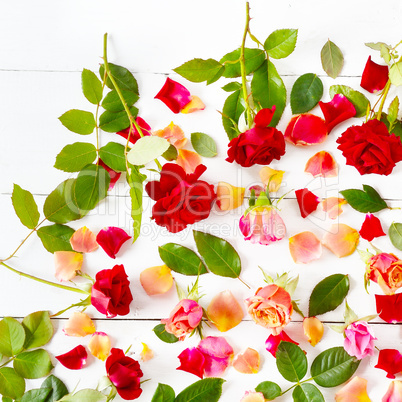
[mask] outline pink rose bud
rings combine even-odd
[[[374,340],[378,339],[375,338],[372,330],[366,322],[362,321],[357,321],[352,323],[346,328],[345,333],[344,348],[346,352],[350,355],[355,357],[360,360],[367,356],[373,355],[375,346],[374,345]]]

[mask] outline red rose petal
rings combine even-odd
[[[111,258],[115,259],[117,254],[121,247],[127,240],[131,238],[123,229],[116,227],[109,227],[101,230],[98,234],[96,238],[97,243],[98,243]]]
[[[338,174],[338,168],[336,163],[334,159],[331,154],[325,151],[320,151],[311,157],[307,162],[305,168],[305,172],[313,175],[313,177],[321,176],[324,177],[336,177]]]
[[[321,143],[326,139],[327,135],[327,129],[324,120],[317,116],[310,114],[302,114],[292,118],[289,123],[284,134],[285,140],[295,145],[300,146],[306,146]]]
[[[364,69],[362,76],[361,83],[360,82],[361,87],[372,93],[380,91],[384,88],[388,80],[388,65],[380,65],[372,61],[371,60],[371,56],[369,56]]]
[[[270,123],[275,112],[276,108],[275,104],[271,109],[268,108],[262,109],[257,113],[254,119],[254,122],[255,126],[263,128],[267,127]]]
[[[375,367],[383,370],[387,372],[386,378],[394,379],[396,374],[402,371],[402,356],[398,350],[392,349],[384,349],[379,351],[378,362]]]
[[[320,101],[319,104],[325,119],[325,123],[329,134],[335,126],[344,121],[355,116],[356,114],[356,110],[354,106],[344,95],[340,94],[336,94],[330,102],[326,103]]]
[[[85,347],[80,345],[70,351],[64,354],[56,356],[55,357],[61,364],[67,368],[72,370],[76,370],[80,369],[85,365],[87,357],[87,353]]]
[[[266,350],[269,352],[276,358],[276,352],[280,342],[282,341],[291,342],[297,345],[299,345],[299,343],[295,341],[294,341],[282,330],[280,334],[278,335],[270,335],[267,339],[265,343]]]
[[[391,295],[375,295],[376,301],[376,310],[380,318],[389,323],[395,323],[402,322],[402,293]]]
[[[384,236],[386,235],[383,230],[381,224],[380,220],[378,218],[371,214],[367,214],[360,230],[359,233],[361,237],[368,241],[372,241],[374,238]]]
[[[300,189],[295,191],[296,196],[300,211],[302,217],[305,218],[317,209],[319,202],[320,204],[319,198],[306,188],[302,189]]]
[[[159,92],[155,97],[155,99],[158,99],[165,103],[174,113],[178,113],[191,101],[191,97],[190,93],[184,86],[177,82],[167,77],[165,84]]]
[[[98,163],[101,166],[109,173],[110,177],[110,181],[108,190],[112,190],[116,183],[119,179],[121,175],[121,173],[115,171],[108,166],[99,158]]]
[[[133,126],[130,133],[130,127],[116,133],[126,139],[128,139],[128,135],[130,134],[130,140],[129,141],[133,144],[135,144],[141,136],[140,135],[135,126],[133,124]],[[140,117],[137,117],[135,120],[138,125],[140,128],[143,135],[144,136],[148,136],[152,134],[151,132],[151,128],[147,122]]]
[[[194,374],[202,379],[204,375],[205,362],[205,358],[203,354],[197,348],[193,347],[194,348],[188,348],[182,351],[178,357],[181,363],[177,370],[182,370]]]

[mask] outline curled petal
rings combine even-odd
[[[109,356],[111,349],[111,344],[110,339],[106,333],[102,332],[95,332],[92,336],[90,341],[88,345],[88,348],[93,356],[103,361]]]
[[[219,331],[225,332],[232,328],[236,326],[240,323],[244,316],[243,310],[241,306],[233,295],[229,290],[224,290],[226,291],[221,292],[212,299],[208,307],[207,312],[209,320],[214,323]]]
[[[335,224],[330,227],[329,232],[326,232],[321,243],[325,246],[339,258],[347,256],[353,253],[355,250],[359,241],[359,233],[354,229],[345,224]]]
[[[193,151],[183,149],[179,149],[178,152],[178,156],[176,160],[177,164],[182,167],[187,174],[189,174],[194,173],[196,169],[202,162],[200,155]]]
[[[382,398],[382,402],[398,402],[402,401],[402,381],[392,381],[390,384],[386,393]]]
[[[369,56],[364,69],[362,76],[361,83],[360,82],[361,87],[365,89],[371,93],[374,93],[382,90],[385,86],[388,80],[388,65],[380,65],[376,63],[371,60],[371,56]]]
[[[72,370],[76,370],[80,369],[85,365],[87,358],[87,353],[85,347],[81,345],[79,345],[67,353],[60,355],[54,357],[65,367]]]
[[[395,323],[402,322],[402,293],[391,295],[375,295],[376,301],[376,310],[380,318],[389,323]]]
[[[240,401],[241,402],[265,402],[266,400],[263,393],[259,392],[250,391],[246,391],[245,395],[243,397]]]
[[[283,177],[284,171],[278,170],[273,169],[267,166],[261,169],[259,174],[260,174],[261,181],[263,182],[265,186],[268,186],[268,182],[269,184],[269,192],[276,192],[279,190]]]
[[[285,140],[295,145],[300,146],[305,146],[318,144],[323,142],[327,137],[327,129],[324,120],[317,116],[310,114],[302,114],[292,118],[289,123],[284,134]]]
[[[338,174],[338,168],[336,163],[334,159],[331,154],[325,151],[320,151],[311,157],[307,162],[305,168],[305,172],[312,174],[313,177],[317,177],[320,176],[329,178],[330,177],[336,177]]]
[[[289,247],[291,255],[295,263],[301,263],[305,264],[312,261],[317,259],[321,256],[322,252],[322,248],[321,243],[314,233],[307,231],[298,234],[289,238]]]
[[[70,239],[70,243],[74,251],[83,253],[87,253],[95,251],[99,246],[96,241],[96,237],[93,232],[88,229],[89,228],[85,227],[85,226],[77,230],[76,230]]]
[[[178,126],[171,122],[168,126],[161,130],[157,131],[153,134],[159,137],[164,138],[172,145],[179,149],[183,148],[186,143],[187,143],[187,139],[182,129]]]
[[[335,197],[330,197],[321,201],[323,211],[328,213],[328,217],[331,219],[336,219],[343,211],[341,207],[346,204],[347,204],[346,200],[341,198]]]
[[[83,254],[72,251],[54,251],[55,271],[55,276],[57,280],[62,281],[68,281],[72,279],[76,276],[76,272],[81,270],[83,262]]]
[[[275,358],[276,356],[276,352],[280,342],[282,341],[291,342],[297,345],[299,345],[299,343],[293,340],[282,330],[279,335],[270,335],[267,339],[265,343],[266,350],[271,353]]]
[[[64,327],[63,331],[66,335],[70,336],[79,337],[84,337],[95,332],[95,326],[93,322],[90,317],[86,314],[81,312],[74,312],[69,318],[67,322]]]
[[[387,378],[395,379],[395,374],[402,372],[402,356],[398,350],[392,349],[384,349],[379,351],[378,362],[375,367],[384,370],[387,374]]]
[[[98,243],[111,258],[115,259],[117,254],[121,247],[127,240],[131,238],[123,229],[116,227],[111,227],[106,228],[102,229],[97,235],[96,240]]]
[[[165,103],[174,113],[178,113],[191,101],[191,97],[190,93],[184,86],[177,82],[167,77],[165,84],[155,97],[155,99],[158,99]]]
[[[129,134],[130,135],[130,139],[129,141],[133,144],[134,144],[142,137],[133,123],[131,130],[130,132],[130,127],[116,133],[126,139],[128,139]],[[151,128],[150,126],[145,120],[138,116],[135,120],[137,124],[140,128],[143,136],[148,136],[152,134],[151,132]]]
[[[217,193],[217,198],[216,203],[219,209],[224,211],[231,210],[235,209],[242,205],[244,197],[245,192],[245,188],[232,186],[231,184],[224,182],[219,182],[217,188],[216,195]]]
[[[350,402],[354,401],[363,402],[371,402],[371,400],[368,396],[367,391],[367,380],[359,377],[355,376],[352,380],[347,383],[341,390],[336,393],[335,398],[335,402]]]
[[[335,126],[344,121],[355,116],[356,114],[356,110],[352,103],[347,99],[347,97],[341,94],[335,94],[331,102],[325,103],[320,101],[319,105],[323,113],[328,133],[330,133]]]
[[[147,361],[153,358],[154,356],[154,355],[153,351],[149,348],[147,344],[143,343],[142,342],[143,348],[140,354],[142,362],[143,361]]]
[[[384,236],[386,235],[383,230],[381,224],[380,220],[378,218],[371,214],[367,214],[360,230],[359,233],[362,238],[368,241],[372,241],[374,238]]]
[[[271,109],[269,108],[265,108],[260,110],[256,115],[254,121],[255,126],[257,127],[264,128],[268,126],[269,125],[276,110],[276,106],[274,105]]]
[[[320,204],[319,198],[306,188],[302,189],[300,189],[295,191],[296,196],[300,211],[302,217],[305,218],[317,209],[319,202]]]
[[[241,354],[237,355],[237,356],[233,362],[233,367],[241,373],[246,374],[254,374],[258,373],[260,365],[260,358],[259,353],[255,350],[251,348],[247,348],[245,352]]]
[[[193,347],[194,348],[188,348],[182,351],[178,357],[181,363],[177,370],[182,370],[194,374],[202,379],[204,375],[205,363],[205,358],[203,354],[198,349]]]
[[[324,327],[321,321],[315,317],[306,317],[303,321],[303,327],[304,333],[308,339],[308,341],[313,347],[318,343],[319,343],[323,336],[324,331]]]
[[[171,269],[165,265],[148,268],[141,272],[140,277],[140,281],[142,286],[148,295],[154,295],[166,293],[172,287],[173,283],[173,278],[171,273]]]
[[[204,110],[205,108],[205,106],[201,99],[197,96],[191,96],[191,99],[189,103],[185,105],[181,112],[182,113],[186,114],[196,112],[194,111]]]
[[[108,172],[110,177],[110,181],[108,190],[112,190],[119,179],[121,175],[121,173],[119,172],[117,172],[112,169],[107,165],[99,158],[98,163],[101,166]]]

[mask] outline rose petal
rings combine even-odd
[[[93,356],[103,361],[109,356],[111,349],[111,344],[110,339],[106,333],[102,332],[95,332],[92,336],[90,341],[88,344],[88,348]]]
[[[350,402],[354,401],[365,402],[371,402],[371,400],[368,396],[367,391],[367,380],[356,376],[335,394],[335,402]]]
[[[135,144],[141,136],[140,135],[134,124],[133,125],[130,133],[130,127],[116,133],[126,139],[128,139],[129,134],[130,135],[130,139],[129,141],[133,144]],[[151,128],[147,122],[140,117],[138,116],[135,120],[137,124],[140,128],[143,135],[144,136],[148,136],[152,134],[151,132]]]
[[[85,365],[87,358],[87,353],[85,347],[81,345],[79,345],[67,353],[60,355],[54,357],[65,367],[72,370],[76,370],[80,369]]]
[[[155,99],[158,99],[165,103],[174,113],[178,113],[191,101],[191,97],[190,93],[184,86],[177,82],[167,77],[165,84],[155,97]]]
[[[247,348],[245,352],[241,354],[237,355],[237,356],[233,362],[233,367],[241,373],[246,374],[254,374],[258,373],[260,365],[260,358],[259,353],[255,350],[251,348]]]
[[[164,138],[172,145],[179,149],[183,148],[183,146],[187,143],[187,139],[182,129],[178,126],[171,122],[168,126],[161,130],[157,131],[153,134],[159,137]]]
[[[327,212],[330,219],[336,219],[343,211],[341,207],[343,205],[347,204],[346,200],[345,200],[341,198],[334,197],[330,197],[321,201],[322,207],[324,212]]]
[[[303,321],[303,327],[304,333],[308,339],[308,341],[313,347],[318,343],[319,343],[323,336],[324,331],[324,327],[321,321],[315,317],[305,317]]]
[[[224,182],[219,182],[217,188],[216,195],[217,193],[217,198],[216,203],[219,209],[224,211],[231,210],[235,209],[242,205],[244,198],[245,188],[232,186],[231,184]]]
[[[325,233],[323,237],[322,244],[326,247],[338,257],[341,258],[352,254],[355,250],[359,241],[359,236],[358,232],[354,229],[345,224],[335,224],[330,227],[329,231]]]
[[[311,157],[311,158],[307,161],[304,172],[309,173],[314,177],[320,176],[329,178],[330,177],[336,177],[338,174],[338,168],[336,163],[331,154],[325,151],[320,151]]]
[[[355,116],[356,114],[356,110],[354,106],[347,98],[347,97],[341,94],[335,94],[331,102],[325,103],[320,101],[319,104],[325,119],[325,123],[329,134],[335,126],[344,121]]]
[[[194,348],[188,348],[182,351],[178,357],[181,363],[177,370],[182,370],[194,374],[202,379],[204,375],[205,362],[205,358],[203,354],[198,349],[193,347]]]
[[[86,314],[81,312],[74,312],[69,318],[63,329],[64,333],[69,336],[80,337],[84,337],[95,332],[95,326],[93,322],[90,317]]]
[[[376,301],[376,310],[380,318],[389,323],[393,323],[402,322],[402,293],[391,295],[375,295]]]
[[[245,395],[243,397],[240,401],[241,402],[265,402],[266,400],[263,393],[259,392],[250,391],[246,391]]]
[[[142,342],[143,348],[140,354],[141,360],[145,362],[153,358],[154,356],[154,355],[153,351],[149,348],[147,344],[143,343]]]
[[[276,110],[276,106],[274,104],[270,110],[270,108],[266,108],[259,110],[254,119],[254,123],[256,127],[264,128],[268,126],[269,125]]]
[[[116,227],[111,226],[103,229],[97,234],[96,240],[98,243],[111,258],[115,259],[117,254],[121,247],[125,242],[131,238],[123,229]]]
[[[165,264],[161,266],[157,266],[146,269],[140,273],[140,281],[142,286],[148,295],[154,295],[166,293],[168,291],[169,291],[173,284],[173,278],[170,270]]]
[[[196,168],[202,163],[202,159],[201,159],[200,155],[193,151],[183,149],[179,149],[178,152],[178,156],[176,160],[177,164],[182,167],[187,174],[194,173]]]
[[[360,82],[361,87],[365,89],[371,93],[374,93],[382,90],[385,86],[388,80],[388,65],[380,65],[376,63],[371,60],[371,56],[369,56],[364,69],[362,76],[361,83]]]
[[[108,166],[99,158],[98,163],[101,166],[108,172],[110,177],[110,181],[108,190],[112,190],[119,179],[121,175],[121,172],[117,172],[112,169]]]
[[[384,236],[386,235],[383,230],[381,224],[380,220],[378,218],[371,214],[367,214],[360,230],[359,233],[362,238],[370,242],[371,241],[375,238],[378,237]]]
[[[322,250],[321,243],[314,233],[307,231],[295,235],[289,238],[289,247],[291,255],[295,263],[301,263],[305,264],[317,259],[321,256]]]
[[[375,367],[383,370],[387,372],[387,378],[395,379],[395,374],[402,372],[402,356],[398,350],[392,349],[382,349],[379,353],[377,365]]]
[[[207,309],[207,312],[209,320],[214,323],[219,331],[225,332],[236,326],[240,323],[244,316],[243,310],[241,306],[233,295],[229,290],[224,290],[226,291],[221,292],[212,299]]]
[[[201,99],[197,96],[191,96],[191,98],[190,102],[185,105],[185,106],[181,111],[181,113],[188,114],[188,113],[192,113],[200,110],[204,110],[205,108],[205,106]]]
[[[83,254],[72,251],[54,251],[55,272],[55,276],[57,280],[62,281],[68,281],[72,279],[76,276],[76,272],[81,270],[83,262]]]
[[[400,381],[392,381],[390,384],[386,393],[382,398],[382,402],[398,402],[402,401],[402,382]]]
[[[327,138],[327,129],[324,120],[317,116],[310,114],[302,114],[292,118],[289,123],[284,134],[285,140],[295,145],[300,146],[306,146],[321,143]]]
[[[268,182],[269,184],[269,192],[276,192],[279,190],[283,177],[284,171],[278,170],[273,169],[267,166],[261,169],[259,174],[260,174],[261,181],[263,182],[265,186],[268,186]]]
[[[304,188],[295,191],[296,196],[300,211],[302,217],[305,218],[317,209],[319,202],[320,204],[319,198],[306,188]]]
[[[76,230],[70,239],[70,243],[74,251],[83,253],[87,253],[95,251],[99,246],[96,241],[96,237],[93,232],[89,230],[86,226]]]
[[[276,352],[280,342],[282,341],[291,342],[297,345],[299,345],[299,343],[293,340],[282,330],[279,335],[270,335],[267,339],[265,343],[266,350],[269,352],[276,358]]]

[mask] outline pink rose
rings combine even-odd
[[[369,326],[367,322],[361,321],[357,321],[352,323],[346,328],[345,333],[344,348],[346,352],[350,355],[355,357],[360,360],[367,356],[374,354],[374,340],[378,339],[375,338],[372,330]]]

